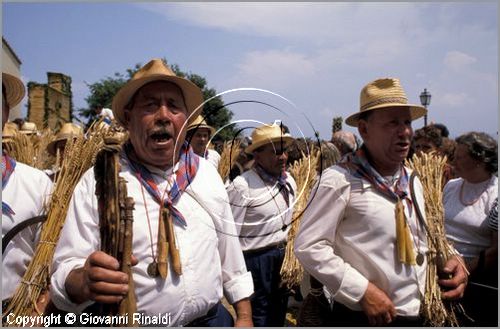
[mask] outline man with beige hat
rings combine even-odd
[[[344,158],[340,163],[325,170],[301,222],[294,246],[295,253],[305,270],[325,285],[335,300],[331,325],[338,326],[365,326],[372,325],[419,326],[424,323],[419,313],[425,290],[426,280],[426,254],[428,250],[424,216],[418,217],[414,207],[415,203],[424,210],[422,186],[417,177],[413,185],[409,183],[410,169],[404,167],[403,163],[409,151],[413,132],[410,123],[426,114],[426,109],[420,106],[409,104],[405,93],[397,78],[382,78],[369,83],[362,89],[360,97],[360,111],[348,117],[346,123],[357,128],[364,142],[360,149]],[[442,295],[444,299],[456,299],[462,297],[467,281],[467,274],[455,256],[447,262],[444,271],[452,275],[451,279],[438,281],[444,289]],[[395,231],[399,223],[406,230]],[[411,188],[415,191],[416,200],[411,197]]]
[[[218,152],[213,149],[208,148],[209,143],[210,139],[216,131],[212,126],[208,125],[202,115],[200,115],[187,127],[187,134],[186,139],[193,149],[195,153],[204,158],[214,165],[217,170],[221,157]]]
[[[49,199],[52,183],[48,177],[41,171],[18,162],[7,154],[4,149],[2,155],[2,231],[3,245],[2,272],[2,300],[3,310],[5,310],[9,300],[19,284],[34,254],[35,249],[39,241],[40,225],[31,225],[24,229],[18,230],[27,221],[44,213],[44,207]],[[2,73],[2,129],[4,128],[9,115],[10,109],[20,103],[26,93],[22,81],[10,74]],[[6,237],[13,235],[12,239],[7,243]]]
[[[128,196],[134,199],[133,222],[132,277],[119,270],[118,260],[100,250],[98,201],[95,195],[96,184],[93,169],[86,173],[76,187],[54,257],[52,281],[52,292],[54,303],[60,309],[79,313],[95,302],[110,304],[119,302],[128,291],[128,280],[134,281],[138,312],[145,317],[168,316],[168,326],[231,326],[234,320],[220,302],[223,295],[236,308],[236,326],[251,326],[251,308],[248,298],[253,292],[251,274],[247,271],[238,241],[226,191],[219,175],[212,165],[199,159],[185,141],[185,128],[201,111],[203,97],[200,89],[189,80],[179,77],[160,59],[153,59],[141,68],[115,95],[112,106],[115,119],[129,131],[129,140],[125,142],[120,157],[121,175],[127,182]],[[173,256],[173,246],[178,253]]]
[[[296,195],[296,184],[292,177],[286,172],[287,154],[287,147],[292,143],[293,139],[290,135],[283,132],[279,124],[265,124],[256,128],[252,134],[252,144],[246,148],[244,152],[253,154],[255,163],[252,168],[234,179],[227,187],[236,226],[248,270],[252,272],[255,290],[255,294],[251,297],[254,326],[284,326],[288,296],[286,289],[280,287],[280,271],[284,258],[288,232],[292,221],[292,216]]]

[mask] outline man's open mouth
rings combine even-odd
[[[160,131],[156,131],[151,134],[150,137],[153,141],[157,143],[161,143],[169,141],[172,137],[167,131],[162,130]]]

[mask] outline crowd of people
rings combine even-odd
[[[203,97],[201,90],[189,80],[177,76],[162,60],[153,59],[141,68],[113,97],[112,110],[104,119],[122,126],[128,134],[119,154],[119,175],[125,179],[128,194],[135,202],[133,213],[132,275],[121,272],[119,260],[101,250],[103,236],[100,220],[102,205],[96,194],[96,177],[93,169],[88,170],[76,185],[53,259],[48,290],[44,297],[52,304],[45,312],[99,312],[99,305],[113,305],[121,302],[129,292],[132,280],[138,312],[145,315],[170,314],[169,326],[284,326],[291,291],[280,281],[287,243],[293,245],[293,251],[305,271],[308,289],[302,293],[322,297],[327,304],[322,326],[366,326],[370,325],[421,326],[428,324],[422,313],[428,272],[429,243],[425,212],[420,214],[415,208],[426,209],[423,184],[404,161],[425,154],[447,156],[442,183],[444,219],[447,237],[456,253],[442,264],[444,276],[437,278],[443,300],[461,302],[466,313],[459,317],[460,325],[497,326],[497,194],[497,141],[485,133],[472,131],[452,140],[445,125],[435,123],[413,131],[412,122],[428,113],[424,107],[410,104],[398,78],[382,78],[369,82],[361,91],[359,109],[345,120],[346,124],[356,128],[360,137],[343,130],[334,132],[330,141],[323,141],[319,147],[322,158],[317,167],[317,181],[311,192],[297,231],[293,233],[294,207],[301,192],[287,168],[305,144],[293,137],[280,121],[255,127],[250,138],[241,141],[242,150],[228,178],[223,180],[217,169],[222,156],[209,143],[216,131],[201,116]],[[46,210],[57,171],[44,172],[17,161],[4,148],[2,155],[2,237],[10,236],[3,251],[2,307],[4,311],[21,280],[40,240],[41,222],[25,227],[13,235],[11,231],[16,225],[41,215]],[[7,120],[10,108],[21,102],[25,92],[22,82],[14,76],[2,73],[2,115],[3,143],[15,134]],[[58,159],[64,152],[68,139],[82,135],[83,131],[71,123],[66,123],[46,150]],[[311,323],[299,319],[299,326]]]

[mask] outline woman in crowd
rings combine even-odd
[[[467,314],[475,321],[471,323],[463,323],[478,326],[497,326],[497,291],[493,287],[497,287],[497,232],[491,229],[488,224],[488,216],[498,195],[497,160],[497,142],[486,133],[471,132],[461,136],[456,139],[457,144],[453,163],[455,172],[458,178],[449,181],[444,190],[445,223],[447,236],[462,255],[471,274],[463,302]]]

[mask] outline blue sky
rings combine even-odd
[[[498,2],[360,3],[145,3],[3,3],[2,8],[2,33],[22,61],[21,72],[24,81],[46,82],[46,71],[61,72],[72,77],[75,108],[86,107],[84,99],[89,94],[85,82],[92,83],[155,57],[164,57],[181,68],[206,77],[209,85],[219,92],[245,87],[262,89],[270,92],[237,91],[224,94],[224,102],[252,99],[266,102],[280,109],[255,104],[230,106],[236,120],[254,120],[264,122],[283,119],[295,135],[313,136],[313,126],[322,139],[330,139],[332,117],[345,117],[359,110],[359,92],[365,84],[379,77],[399,77],[411,103],[420,104],[418,96],[426,87],[433,96],[429,108],[429,121],[445,123],[454,137],[471,130],[484,131],[496,137],[498,128]],[[423,126],[423,118],[414,122],[414,129]],[[356,131],[344,125],[347,130]]]

